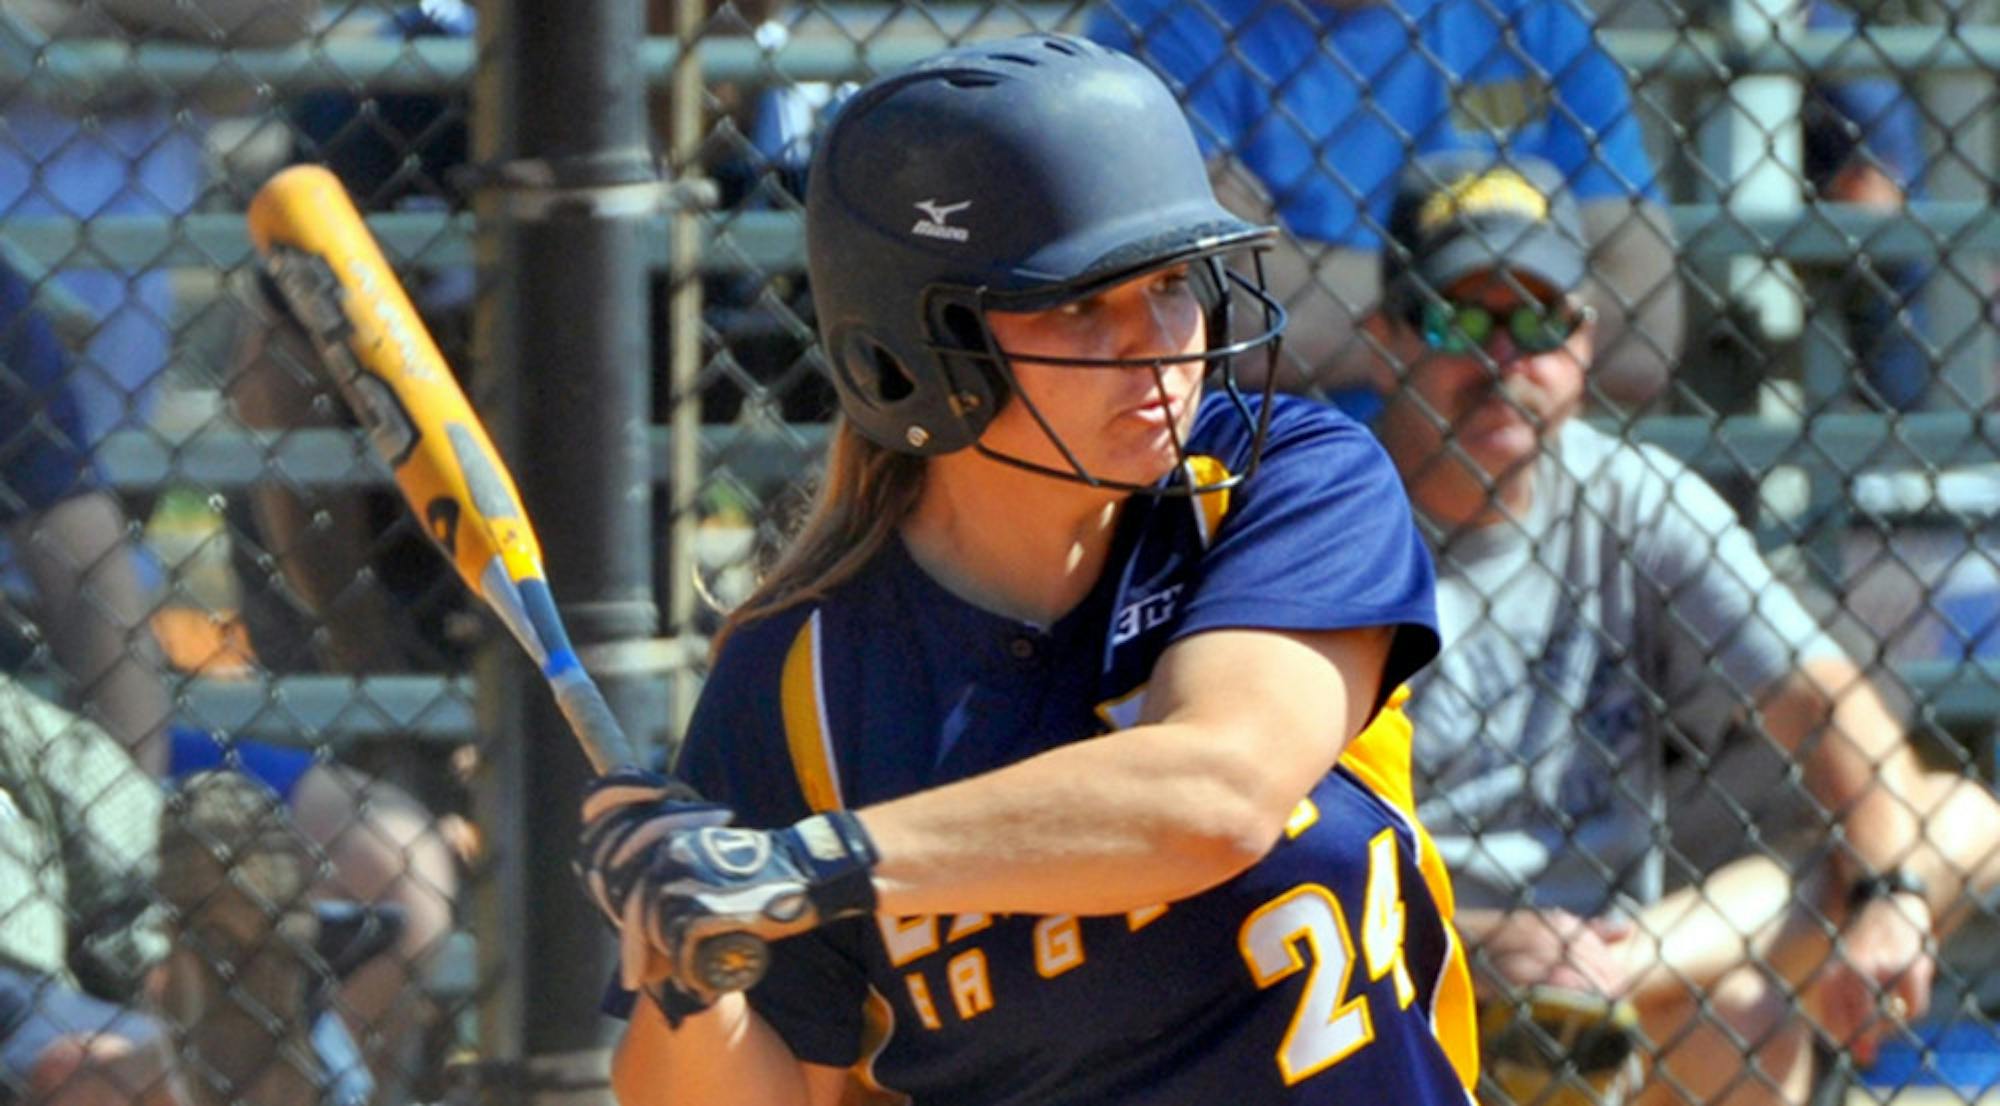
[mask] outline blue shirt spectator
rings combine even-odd
[[[137,95],[76,102],[28,89],[10,95],[0,119],[0,213],[10,218],[39,217],[86,220],[107,216],[180,217],[193,211],[208,180],[204,113],[188,101]],[[112,266],[86,245],[66,264],[59,278],[100,319],[80,358],[87,386],[76,389],[85,432],[91,443],[124,424],[142,424],[173,348],[174,300],[168,271],[158,265]],[[40,4],[8,4],[17,30],[53,38],[171,39],[223,46],[273,46],[296,41],[309,34],[318,0],[91,0],[48,0]]]
[[[176,217],[192,211],[206,176],[201,131],[166,105],[133,104],[92,115],[87,122],[61,107],[16,97],[5,110],[6,142],[0,142],[0,211],[13,218],[91,219],[106,216]],[[143,421],[172,351],[174,304],[169,272],[159,268],[132,270],[80,266],[63,270],[58,279],[100,319],[80,358],[93,386],[76,390],[85,432],[91,442],[127,423]],[[77,261],[90,266],[91,251],[83,250]]]
[[[1348,341],[1351,325],[1374,303],[1373,270],[1396,174],[1416,154],[1456,148],[1533,155],[1556,165],[1584,209],[1601,285],[1592,292],[1602,317],[1600,340],[1614,362],[1600,381],[1618,398],[1637,401],[1657,390],[1680,346],[1679,291],[1675,283],[1671,239],[1624,73],[1596,43],[1586,14],[1567,3],[1536,0],[1400,0],[1378,3],[1271,0],[1111,0],[1087,22],[1090,36],[1148,59],[1181,95],[1213,166],[1240,186],[1223,192],[1243,205],[1245,176],[1253,183],[1250,215],[1274,215],[1311,257],[1292,275],[1279,257],[1273,281],[1295,307],[1286,347],[1302,356],[1309,383],[1339,387],[1356,384],[1363,343]],[[1637,216],[1652,224],[1607,241]],[[1314,283],[1338,302],[1313,303]],[[1619,338],[1629,318],[1641,333]],[[1335,318],[1339,333],[1321,332]]]
[[[16,270],[0,263],[0,527],[8,527],[67,498],[98,487],[97,472],[84,441],[84,427],[63,350],[47,317],[31,308],[33,289]]]

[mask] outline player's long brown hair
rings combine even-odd
[[[917,504],[926,467],[922,458],[888,450],[861,436],[842,418],[832,426],[825,474],[806,521],[752,593],[728,614],[712,640],[711,657],[717,656],[730,635],[747,623],[820,598],[855,575],[888,543]]]

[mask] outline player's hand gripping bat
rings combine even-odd
[[[634,748],[569,642],[546,580],[539,544],[509,472],[408,297],[339,180],[321,166],[287,168],[259,189],[247,211],[250,238],[292,314],[308,334],[342,395],[363,424],[372,447],[391,470],[404,499],[462,579],[494,612],[540,668],[595,771],[639,766]],[[768,965],[768,948],[753,934],[731,933],[705,939],[694,957],[702,981],[716,992],[742,990],[756,983]]]

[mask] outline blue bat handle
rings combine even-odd
[[[543,669],[560,710],[579,737],[595,771],[602,774],[620,767],[640,767],[635,749],[602,694],[574,652],[546,584],[538,579],[521,583],[522,606],[544,652]],[[695,969],[704,984],[718,993],[744,991],[755,985],[770,967],[768,944],[750,933],[729,933],[704,939],[695,951]]]

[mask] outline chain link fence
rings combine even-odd
[[[1462,147],[1555,164],[1580,207],[1593,271],[1587,446],[1538,485],[1551,511],[1502,510],[1503,565],[1475,557],[1434,517],[1447,588],[1448,656],[1417,687],[1419,793],[1459,877],[1489,1008],[1536,1016],[1490,1033],[1491,1101],[1981,1101],[2000,1096],[1999,822],[1990,795],[2000,703],[2000,426],[1993,422],[1999,17],[1987,1],[1602,0],[1105,0],[1100,5],[768,3],[653,5],[644,58],[665,172],[706,203],[661,217],[652,249],[650,375],[662,633],[689,659],[798,514],[834,404],[814,344],[798,218],[815,128],[857,84],[953,43],[1035,29],[1087,33],[1147,57],[1182,94],[1226,201],[1285,228],[1269,269],[1294,318],[1282,385],[1385,419],[1416,394],[1417,369],[1371,321],[1395,176],[1420,152]],[[144,1102],[438,1101],[484,1056],[476,1009],[510,971],[479,950],[468,903],[517,865],[472,814],[483,754],[475,658],[497,639],[407,517],[307,350],[262,304],[241,223],[248,196],[285,164],[328,163],[354,193],[453,362],[478,387],[472,353],[475,11],[452,0],[408,6],[223,0],[0,1],[0,644],[0,1102],[83,1102],[91,1088]],[[1946,937],[1929,1014],[1895,1021],[1872,1048],[1834,1040],[1820,986],[1853,950],[1830,938],[1870,904],[1837,891],[1863,861],[1922,873]],[[1906,737],[1926,771],[1893,809],[1927,815],[1930,843],[1903,857],[1870,856],[1859,820],[1889,776],[1828,781],[1824,748],[1848,741],[1879,762]],[[1568,1007],[1505,963],[1506,935],[1579,964],[1615,962],[1648,981],[1635,1008]],[[1742,971],[1684,956],[1704,923],[1741,954]],[[41,1046],[118,1036],[158,1046],[116,1058]],[[1448,411],[1417,395],[1448,455],[1467,456]],[[1689,506],[1680,464],[1705,478],[1728,517]],[[1585,577],[1561,540],[1598,540]],[[699,104],[670,95],[669,72],[699,82]],[[674,698],[683,711],[700,665],[688,660]],[[1665,494],[1648,516],[1617,495]]]

